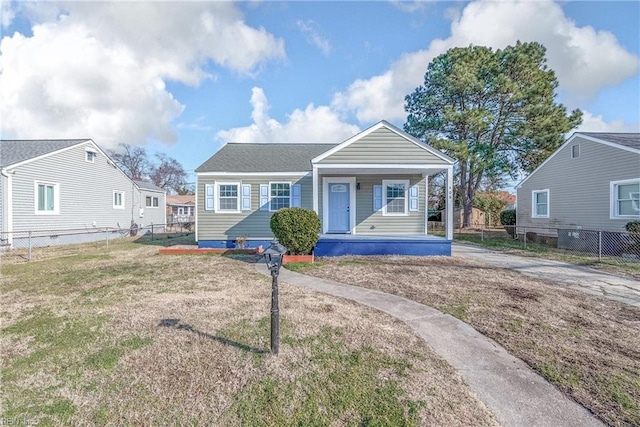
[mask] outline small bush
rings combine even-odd
[[[507,209],[509,210],[505,210],[500,213],[500,221],[502,225],[508,226],[512,226],[516,225],[516,210],[512,209]]]
[[[273,233],[280,243],[287,248],[289,254],[299,255],[310,254],[318,239],[321,227],[321,223],[317,214],[312,210],[294,207],[295,208],[283,208],[279,210],[271,216],[270,226]]]
[[[625,229],[631,234],[631,238],[632,238],[636,245],[640,245],[640,220],[629,221],[625,226]]]

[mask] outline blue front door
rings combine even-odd
[[[328,233],[346,233],[350,232],[349,210],[350,190],[350,183],[330,183],[328,187],[328,194],[329,192],[328,203],[329,218],[328,229]]]

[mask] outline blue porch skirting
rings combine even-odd
[[[314,254],[319,257],[326,256],[367,255],[400,255],[423,256],[451,256],[451,247],[452,241],[443,238],[433,237],[426,237],[421,238],[397,236],[376,238],[372,236],[364,236],[360,238],[358,236],[340,237],[333,237],[324,235],[320,238],[315,247]]]

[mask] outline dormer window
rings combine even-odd
[[[94,151],[86,150],[85,153],[85,160],[88,162],[94,163],[95,158],[97,157],[97,153]]]

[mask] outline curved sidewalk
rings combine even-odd
[[[281,282],[302,286],[312,290],[348,299],[384,312],[401,320],[425,340],[432,349],[456,369],[470,387],[495,415],[498,422],[505,426],[581,426],[600,426],[604,425],[580,405],[571,400],[533,371],[522,361],[512,356],[501,346],[458,319],[427,306],[402,297],[305,275],[282,269],[279,278]],[[265,265],[259,262],[255,268],[264,275],[269,275]]]
[[[602,296],[606,298],[631,305],[640,308],[640,281],[617,276],[586,267],[540,258],[520,256],[491,250],[483,247],[455,242],[452,247],[452,256],[461,257],[503,268],[511,269],[526,275],[545,280],[590,294]]]

